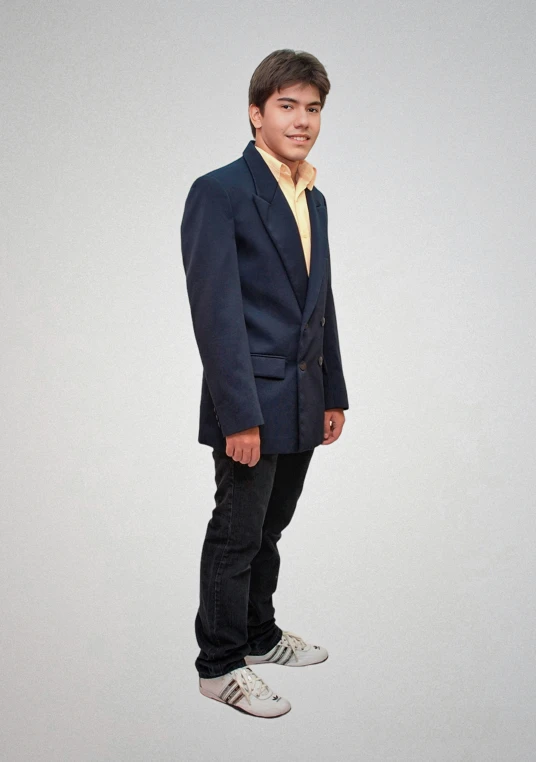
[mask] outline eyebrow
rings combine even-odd
[[[282,97],[277,99],[277,101],[288,101],[294,103],[298,103],[299,105],[299,101],[297,99],[289,97]],[[314,101],[309,103],[308,102],[307,106],[317,105],[320,106],[322,105],[320,101]]]

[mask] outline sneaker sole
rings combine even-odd
[[[236,710],[249,716],[258,717],[264,719],[275,719],[283,716],[290,712],[292,706],[286,711],[280,714],[276,715],[261,715],[250,712],[236,705],[233,705],[223,701],[212,695],[207,693],[200,689],[200,693],[204,696],[211,699],[223,704],[231,708]]]

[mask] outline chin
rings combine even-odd
[[[309,140],[307,143],[301,144],[297,144],[294,146],[291,144],[286,147],[286,151],[291,151],[294,153],[301,153],[299,154],[307,153],[310,149],[311,145]]]

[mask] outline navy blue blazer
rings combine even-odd
[[[272,172],[251,139],[240,158],[195,180],[187,196],[181,227],[181,246],[194,332],[203,367],[198,442],[225,451],[227,435],[259,425],[262,454],[302,452],[323,443],[325,409],[349,407],[340,350],[332,288],[325,197],[316,187],[305,190],[311,223],[311,263],[308,277],[299,230],[292,211]]]

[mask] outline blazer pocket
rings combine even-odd
[[[284,356],[280,356],[260,354],[255,354],[251,353],[251,359],[254,376],[278,379],[282,379],[285,377],[286,359]]]

